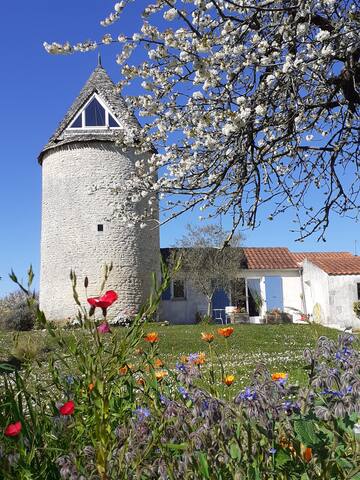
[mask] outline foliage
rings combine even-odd
[[[358,301],[353,303],[353,310],[355,314],[359,319],[360,317],[360,301]]]
[[[29,303],[27,294],[26,294],[21,290],[9,294],[0,300],[0,329],[9,330],[30,330],[34,327],[36,319],[36,312],[37,296],[33,296],[33,301]]]
[[[40,311],[40,319],[60,349],[48,357],[49,379],[38,378],[29,363],[25,372],[8,370],[1,378],[0,403],[1,407],[0,428],[4,433],[0,438],[0,469],[4,480],[14,479],[150,479],[284,479],[355,479],[358,472],[359,456],[354,430],[359,413],[359,376],[360,358],[353,335],[342,334],[337,342],[321,337],[315,351],[307,350],[305,354],[309,375],[308,387],[300,390],[287,383],[287,375],[282,373],[271,374],[263,365],[258,367],[249,386],[237,394],[233,389],[233,376],[217,360],[216,343],[225,343],[227,349],[232,340],[233,328],[219,329],[224,338],[205,335],[209,354],[194,353],[183,359],[174,370],[165,366],[159,357],[160,335],[156,332],[144,333],[144,317],[151,318],[169,281],[169,275],[163,270],[164,284],[156,287],[153,295],[123,337],[111,333],[101,334],[98,328],[105,320],[87,316],[86,309],[79,308],[82,334],[61,331],[48,324]],[[208,375],[211,381],[209,390],[200,387],[202,375]],[[68,365],[73,358],[73,372],[69,376]],[[202,370],[207,358],[210,364],[210,370]]]
[[[177,243],[178,248],[173,249],[170,264],[174,263],[180,259],[181,265],[178,271],[178,276],[187,280],[193,288],[205,296],[208,302],[207,316],[211,317],[212,313],[212,301],[216,290],[221,289],[229,292],[233,289],[236,282],[236,278],[241,267],[244,257],[242,250],[239,246],[241,239],[240,235],[231,237],[230,232],[227,232],[215,225],[208,225],[201,227],[195,227],[187,224],[187,231]]]
[[[123,78],[118,84],[119,88],[141,82],[144,92],[129,99],[129,106],[137,109],[146,122],[142,131],[131,128],[124,131],[120,139],[123,143],[140,151],[152,151],[152,144],[158,149],[150,158],[138,159],[136,176],[131,183],[133,201],[142,198],[144,187],[164,195],[176,194],[166,198],[170,217],[195,207],[201,209],[203,216],[231,214],[234,228],[239,224],[258,225],[258,209],[273,200],[268,219],[291,208],[300,239],[318,231],[323,239],[331,212],[352,214],[357,218],[359,205],[358,158],[360,51],[358,40],[360,25],[360,6],[358,1],[323,0],[242,2],[219,0],[160,0],[144,3],[142,15],[134,24],[134,33],[128,36],[109,29],[100,42],[93,40],[75,44],[44,43],[45,49],[52,54],[93,50],[100,44],[120,43],[121,48],[116,60],[122,67]],[[101,23],[106,29],[126,18],[133,4],[135,13],[137,2],[128,0],[115,3],[114,9]],[[315,208],[313,197],[320,189],[323,195]],[[132,220],[124,207],[124,221]],[[160,171],[158,180],[153,174],[154,170]]]

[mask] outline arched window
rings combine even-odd
[[[109,111],[106,106],[99,98],[95,93],[74,120],[69,127],[71,129],[117,128],[120,128],[120,126],[113,116]]]

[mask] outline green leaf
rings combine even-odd
[[[294,421],[294,429],[297,435],[297,437],[300,441],[302,443],[307,447],[311,447],[319,443],[320,440],[318,436],[315,431],[314,422],[312,421],[299,419]]]
[[[275,464],[278,468],[282,468],[283,467],[290,461],[291,461],[291,457],[289,453],[286,451],[282,449],[280,449],[275,455]]]
[[[199,467],[200,471],[202,474],[202,478],[209,479],[209,471],[207,459],[204,453],[200,452],[198,456],[199,458]]]
[[[300,480],[310,480],[310,479],[306,472],[302,474],[300,478]]]
[[[241,455],[241,453],[239,447],[237,443],[232,443],[230,446],[230,455],[232,459],[240,459]]]
[[[353,469],[354,467],[354,466],[350,461],[345,458],[338,458],[336,461],[336,463],[341,467],[339,468],[346,469]]]
[[[171,450],[175,450],[175,451],[179,450],[182,451],[187,449],[188,445],[189,444],[185,443],[186,442],[180,444],[168,443],[164,445],[165,447],[170,449]]]

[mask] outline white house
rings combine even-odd
[[[314,321],[328,326],[347,327],[360,327],[360,321],[353,312],[353,302],[360,300],[360,258],[347,252],[291,252],[286,248],[257,248],[245,247],[243,251],[245,261],[239,267],[238,279],[243,279],[246,293],[243,305],[249,315],[250,322],[256,323],[261,322],[267,311],[278,309],[292,315],[294,321],[300,320],[300,313],[309,314]],[[206,312],[207,306],[206,298],[197,291],[186,281],[174,280],[162,299],[159,318],[175,323],[194,323],[198,312],[202,314]],[[213,318],[225,318],[225,307],[235,302],[223,291],[217,291],[213,300]],[[167,257],[170,249],[162,249],[163,256]],[[261,300],[255,301],[256,297]]]

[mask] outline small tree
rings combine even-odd
[[[242,236],[238,235],[233,236],[230,242],[227,239],[230,233],[215,225],[208,225],[197,228],[187,224],[187,232],[177,243],[176,248],[172,252],[171,259],[171,263],[174,263],[176,258],[181,257],[181,268],[177,274],[178,278],[185,279],[190,282],[193,287],[204,295],[207,299],[207,314],[211,316],[212,303],[214,295],[217,289],[222,289],[229,293],[234,289],[237,283],[236,278],[240,269],[241,270],[244,257],[242,249],[239,247]]]

